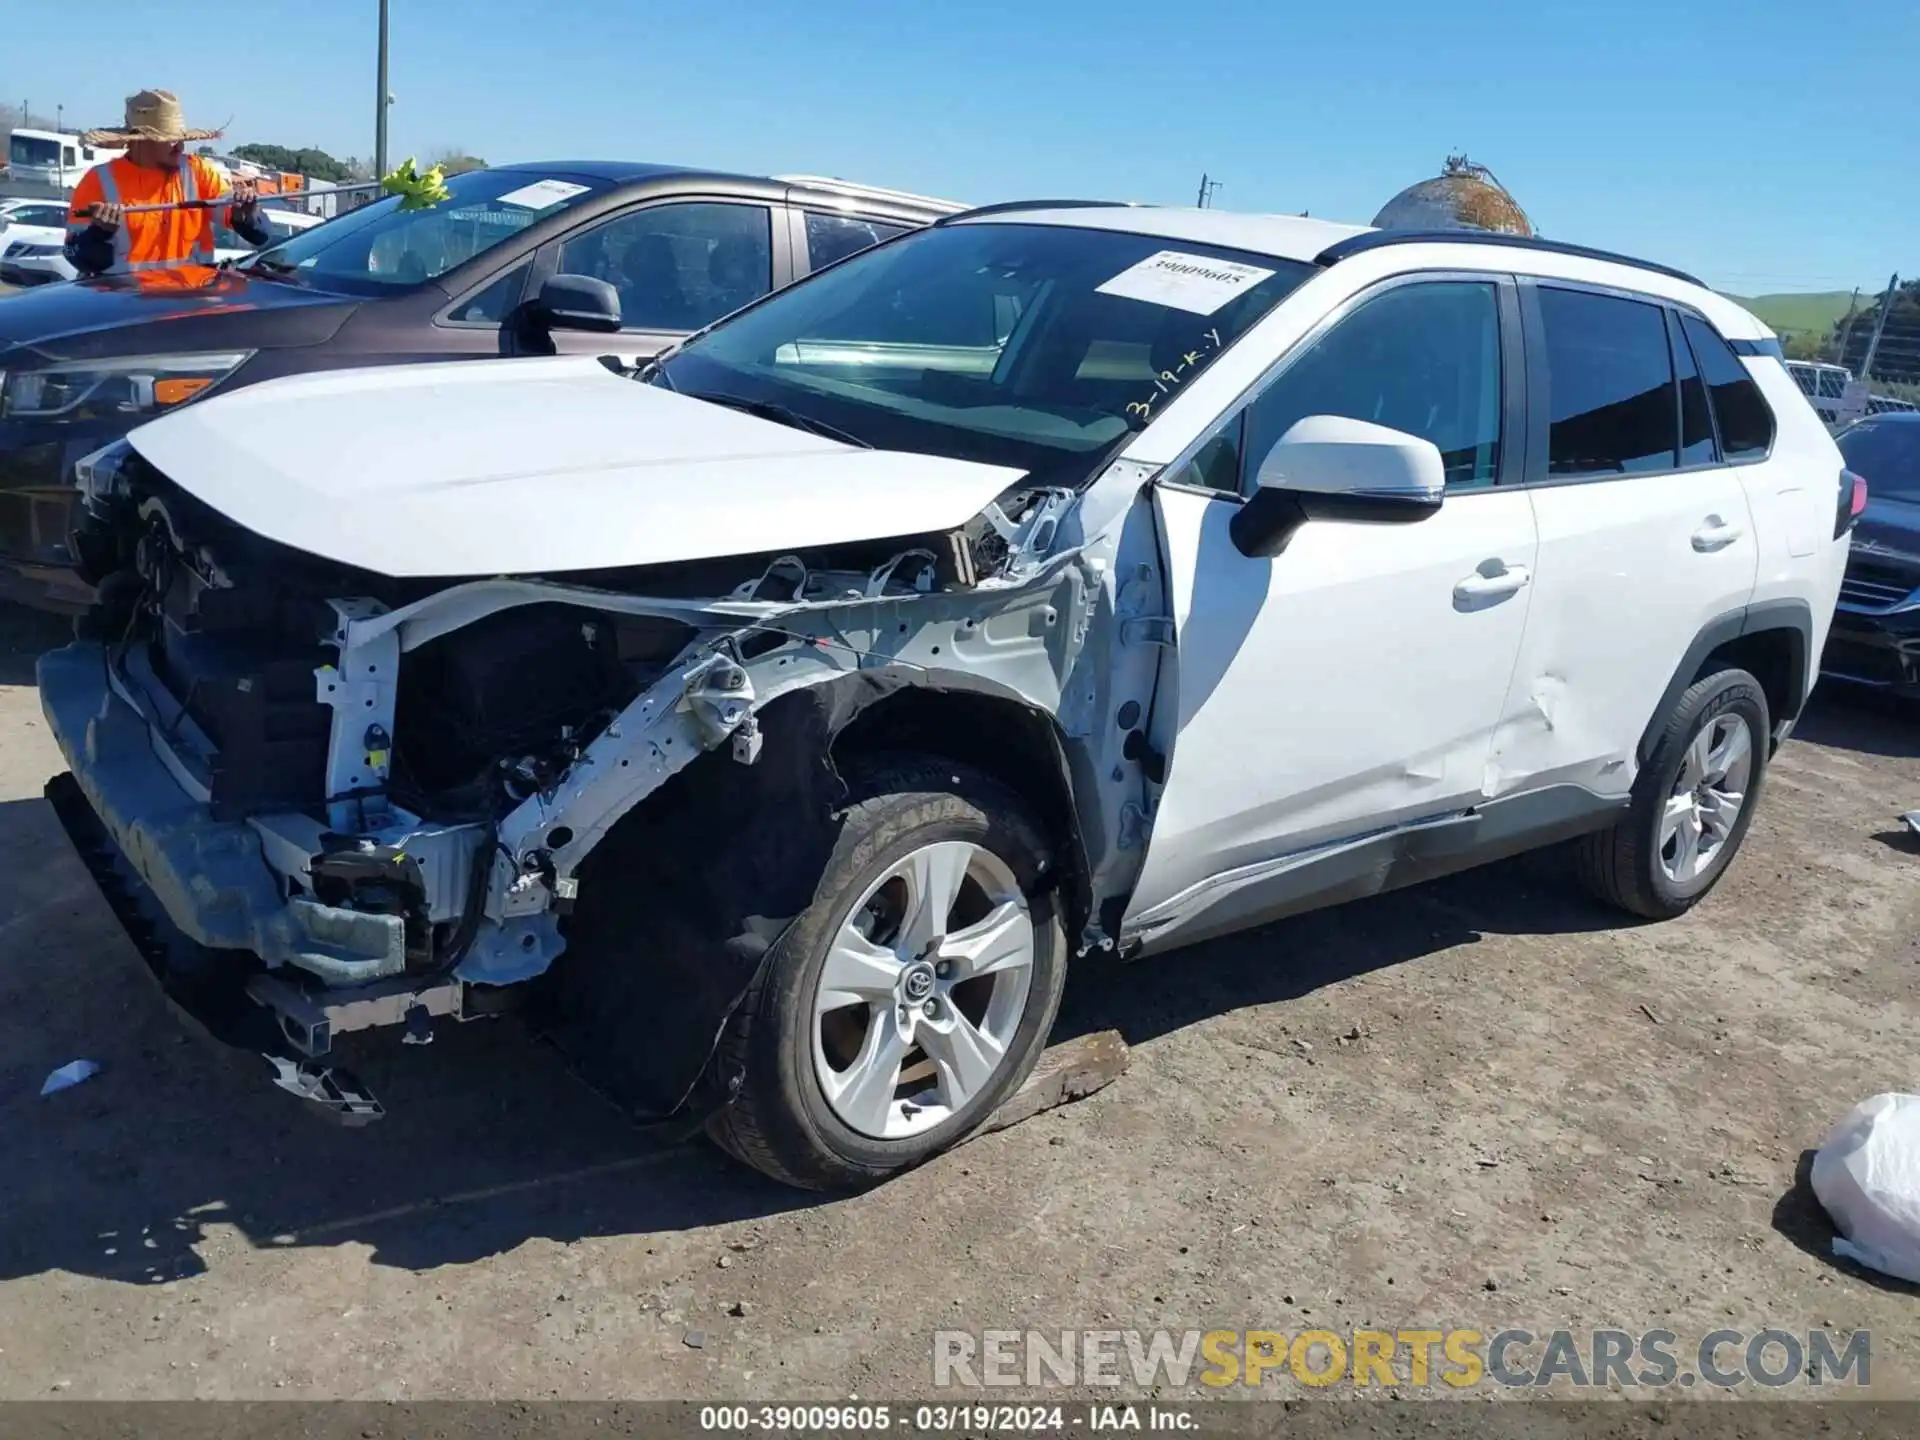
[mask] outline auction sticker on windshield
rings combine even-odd
[[[1274,270],[1165,249],[1133,265],[1096,288],[1098,292],[1146,301],[1202,315],[1211,315],[1233,299],[1275,274]]]
[[[588,186],[554,179],[545,179],[499,195],[497,203],[521,206],[535,210],[541,210],[565,202],[587,191]]]

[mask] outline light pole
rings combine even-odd
[[[389,87],[389,0],[379,0],[378,9],[377,95],[375,147],[373,169],[376,180],[387,175],[387,113],[390,102]]]

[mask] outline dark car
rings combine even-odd
[[[1866,480],[1869,499],[1853,536],[1850,555],[1822,665],[1823,675],[1920,698],[1920,413],[1886,413],[1858,420],[1835,436],[1849,469]]]
[[[89,597],[83,560],[70,552],[72,463],[155,415],[207,393],[294,373],[333,368],[540,353],[614,354],[635,362],[761,295],[864,247],[963,208],[950,202],[818,177],[753,178],[646,164],[555,162],[492,168],[451,177],[448,200],[414,211],[387,197],[221,269],[184,268],[50,285],[0,301],[0,596],[50,608],[75,608]],[[353,446],[352,436],[294,433],[284,437],[289,446]]]

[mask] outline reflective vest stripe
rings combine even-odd
[[[132,268],[128,258],[131,242],[127,221],[125,216],[112,235],[113,262],[105,273],[124,273]],[[117,205],[122,203],[111,163],[96,167],[96,171],[101,185],[103,203]]]
[[[211,221],[203,226],[191,252],[177,260],[166,259],[134,262],[129,260],[131,241],[128,222],[125,217],[113,233],[113,262],[106,274],[165,268],[183,263],[211,266],[215,263],[214,226]],[[116,205],[122,203],[111,163],[96,167],[105,203]],[[198,169],[188,158],[183,171],[184,200],[195,201],[201,198]]]
[[[211,212],[197,212],[204,214],[205,222],[202,226],[197,240],[188,260],[192,263],[208,266],[213,265],[215,260],[213,239],[215,228],[215,221]],[[197,201],[201,198],[198,167],[189,156],[184,162],[184,179],[185,199],[189,201]]]

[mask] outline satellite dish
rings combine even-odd
[[[1475,163],[1463,155],[1449,156],[1440,175],[1405,188],[1384,206],[1372,222],[1375,228],[1417,230],[1469,230],[1530,236],[1537,233],[1526,213],[1486,167]]]

